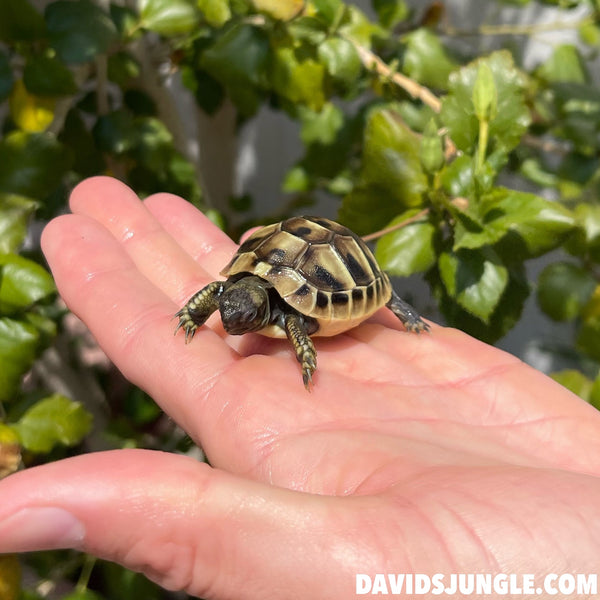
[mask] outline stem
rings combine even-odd
[[[419,99],[437,113],[439,113],[441,108],[441,102],[439,98],[432,93],[429,89],[400,73],[391,69],[384,61],[371,51],[358,43],[350,37],[345,37],[346,40],[353,44],[364,66],[369,70],[373,70],[380,76],[387,78],[410,94],[414,98]]]
[[[91,574],[96,562],[96,558],[90,555],[85,555],[79,578],[77,582],[76,587],[77,591],[82,592],[86,590],[88,585]]]
[[[566,156],[571,150],[571,144],[564,141],[553,139],[543,139],[526,133],[521,139],[522,144],[532,148],[541,150],[542,152],[551,153],[555,153],[561,156]]]
[[[386,234],[393,232],[402,228],[412,223],[421,219],[425,216],[430,212],[429,208],[420,211],[411,217],[410,217],[403,221],[392,226],[387,227],[373,233],[362,236],[363,241],[371,241],[380,237]]]
[[[487,149],[488,144],[489,126],[489,122],[486,120],[481,120],[479,123],[479,136],[476,160],[476,172],[480,173],[483,167],[485,160]]]
[[[533,35],[537,33],[552,32],[564,30],[578,29],[585,24],[593,22],[593,16],[588,16],[580,20],[572,22],[557,21],[539,24],[513,24],[491,25],[482,25],[473,30],[466,30],[447,25],[441,29],[445,35],[456,36],[480,36]]]
[[[366,235],[361,238],[365,242],[371,241],[403,228],[415,222],[420,220],[431,212],[431,208],[427,208],[420,211],[414,215],[408,218],[403,221]],[[468,200],[462,197],[458,197],[449,202],[449,203],[464,211],[468,208]]]

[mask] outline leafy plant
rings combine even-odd
[[[50,1],[42,14],[30,0],[3,0],[0,4],[0,100],[3,104],[0,160],[0,477],[24,466],[78,451],[80,444],[96,447],[143,445],[168,449],[186,447],[181,433],[166,426],[153,402],[133,386],[125,386],[104,362],[86,362],[73,346],[87,344],[85,335],[60,304],[36,242],[37,225],[64,210],[68,193],[79,180],[98,173],[112,174],[130,184],[141,196],[165,190],[187,197],[234,236],[257,220],[251,216],[252,199],[247,193],[234,197],[230,180],[217,189],[210,184],[211,169],[194,150],[198,144],[205,156],[217,141],[209,135],[193,133],[198,122],[229,115],[231,132],[253,119],[266,105],[298,122],[303,153],[281,181],[282,196],[259,221],[269,221],[310,206],[324,192],[338,204],[338,219],[374,243],[377,260],[394,276],[422,275],[446,322],[492,343],[501,338],[519,321],[525,301],[534,287],[540,309],[553,320],[573,322],[576,336],[568,348],[575,366],[554,377],[600,409],[600,210],[599,206],[600,92],[589,71],[600,46],[600,6],[597,0],[545,0],[560,12],[556,23],[515,25],[486,23],[469,32],[452,26],[440,3],[433,3],[419,16],[401,0],[371,0],[373,18],[343,0],[140,0],[135,11],[127,3],[65,0]],[[577,21],[569,21],[580,39],[554,47],[547,61],[526,71],[517,53],[504,49],[482,54],[457,40],[508,38],[514,50],[522,36],[564,27],[564,16],[577,7]],[[163,593],[140,578],[105,563],[94,564],[107,581],[99,594],[158,597]],[[90,563],[70,561],[59,575],[73,581],[81,570],[74,597],[94,595],[88,588]],[[0,561],[0,596],[15,597],[19,588],[13,556]],[[559,249],[541,273],[538,282],[528,282],[526,262]],[[42,375],[49,356],[59,363],[63,390]],[[60,577],[46,560],[31,559],[30,565],[46,580]],[[175,100],[185,93],[194,101],[194,113],[184,113]],[[100,389],[98,403],[76,392],[92,383]],[[529,6],[534,0],[498,0],[497,5]],[[97,437],[91,442],[92,413]]]

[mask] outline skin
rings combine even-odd
[[[104,350],[130,380],[142,386],[205,450],[212,467],[182,456],[142,450],[123,450],[84,455],[20,472],[0,482],[0,553],[71,546],[141,571],[167,588],[215,599],[345,599],[354,597],[356,573],[532,573],[541,578],[547,573],[596,573],[600,551],[600,417],[597,411],[546,377],[511,356],[455,330],[431,324],[430,334],[410,335],[386,308],[351,332],[329,339],[318,339],[319,365],[312,394],[305,394],[289,342],[252,335],[227,336],[214,315],[189,344],[173,334],[172,316],[196,290],[214,280],[237,246],[190,205],[176,197],[160,193],[141,203],[129,189],[109,178],[94,178],[81,183],[71,195],[72,215],[60,216],[46,227],[42,244],[64,302],[87,324]]]

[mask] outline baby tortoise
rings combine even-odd
[[[317,217],[295,217],[258,229],[241,245],[229,263],[220,273],[228,279],[210,283],[191,297],[182,309],[174,315],[180,319],[176,330],[183,328],[187,343],[215,310],[219,309],[224,328],[229,334],[239,335],[254,331],[270,337],[288,337],[302,367],[304,385],[309,391],[316,365],[316,351],[310,336],[332,336],[354,327],[385,305],[399,318],[408,331],[419,332],[430,329],[414,309],[393,291],[388,275],[381,270],[368,246],[349,229],[328,219]]]

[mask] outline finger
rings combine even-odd
[[[85,455],[25,470],[0,482],[0,553],[60,548],[75,548],[142,572],[166,588],[181,589],[202,598],[264,598],[265,586],[285,586],[285,593],[275,593],[273,597],[318,597],[322,578],[327,577],[328,585],[338,586],[342,578],[347,580],[344,585],[348,593],[353,583],[352,570],[359,568],[358,560],[367,558],[361,543],[347,544],[348,555],[328,559],[327,549],[333,542],[331,536],[343,510],[333,511],[335,499],[299,493],[243,480],[183,456],[140,450],[121,450]]]
[[[146,208],[133,191],[118,180],[107,177],[94,177],[84,181],[75,188],[70,197],[70,205],[73,213],[90,217],[106,228],[122,246],[140,271],[153,283],[167,294],[179,305],[185,301],[196,291],[214,279],[214,273],[209,273],[212,262],[209,255],[201,265],[181,247],[176,238],[172,237]],[[200,227],[193,232],[201,239],[209,237],[217,228],[209,222],[200,222]],[[175,214],[181,209],[183,201],[173,204],[171,211]]]
[[[88,326],[100,345],[127,378],[150,393],[161,406],[180,424],[185,424],[190,435],[197,436],[198,408],[209,393],[212,380],[230,367],[236,356],[217,334],[205,327],[198,333],[199,343],[184,345],[179,337],[174,337],[172,316],[176,309],[169,298],[140,273],[121,245],[108,231],[90,218],[78,215],[67,215],[53,220],[43,232],[42,246],[55,278],[59,291],[67,304]]]
[[[217,227],[200,211],[191,204],[180,197],[165,193],[161,193],[150,196],[144,200],[144,205],[169,235],[173,237],[181,247],[199,263],[215,278],[229,261],[237,249],[237,245],[222,231]]]

